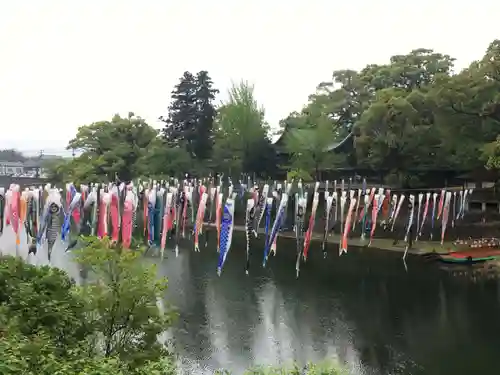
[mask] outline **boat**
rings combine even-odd
[[[500,249],[490,249],[482,251],[480,250],[464,251],[450,252],[446,254],[439,254],[438,258],[441,262],[448,263],[467,264],[483,262],[493,260],[500,258]]]
[[[438,259],[442,262],[460,264],[465,264],[478,263],[493,260],[500,258],[500,240],[497,238],[482,238],[480,239],[458,240],[453,243],[453,250],[445,254],[439,254]]]
[[[428,261],[439,261],[450,264],[470,264],[483,262],[498,259],[500,260],[500,239],[496,238],[483,238],[479,239],[459,240],[452,243],[452,245],[445,254],[435,251],[422,254],[423,257]]]

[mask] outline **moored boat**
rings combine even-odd
[[[479,250],[465,251],[451,252],[447,254],[440,254],[438,258],[441,261],[447,263],[461,263],[459,264],[468,263],[476,263],[488,261],[493,260],[500,258],[500,249],[477,249]]]
[[[453,242],[453,250],[445,254],[440,254],[438,258],[441,261],[447,263],[476,263],[488,261],[500,258],[500,240],[496,238],[483,238],[471,240],[466,241],[460,240]]]

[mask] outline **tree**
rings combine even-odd
[[[494,40],[489,46],[485,54],[481,60],[473,62],[469,67],[442,84],[440,92],[436,95],[453,120],[453,126],[450,131],[448,139],[454,143],[461,153],[467,155],[468,165],[476,166],[482,161],[487,161],[487,167],[495,167],[497,137],[500,133],[500,40]]]
[[[57,354],[56,343],[44,334],[40,334],[28,337],[21,334],[13,326],[3,324],[0,328],[0,373],[7,375],[21,374],[26,375],[72,375],[76,374],[95,375],[172,375],[176,373],[175,368],[169,360],[163,359],[155,362],[149,361],[143,365],[132,369],[117,357],[106,357],[102,355],[89,355],[84,346],[82,345],[73,348],[63,356]]]
[[[149,361],[157,361],[169,355],[165,345],[158,341],[158,337],[166,331],[175,315],[169,307],[164,311],[160,311],[157,304],[167,287],[166,279],[158,279],[155,266],[145,267],[138,259],[139,253],[123,250],[112,246],[108,239],[87,238],[88,244],[78,255],[78,261],[83,267],[91,270],[93,275],[91,277],[94,281],[85,286],[81,291],[83,297],[92,313],[92,325],[99,334],[97,337],[102,344],[101,352],[107,357],[119,357],[124,363],[129,363],[131,368],[142,366]]]
[[[215,117],[216,112],[212,103],[218,91],[212,87],[213,83],[207,71],[201,71],[194,75],[190,72],[186,71],[172,92],[172,102],[169,107],[167,117],[160,117],[160,120],[164,122],[165,126],[162,131],[164,138],[170,147],[182,147],[186,149],[190,156],[199,160],[205,160],[211,155],[213,122]]]
[[[89,247],[81,251],[79,258],[84,264],[97,270],[93,275],[95,283],[82,287],[77,287],[64,271],[46,266],[40,267],[24,263],[20,258],[0,257],[0,374],[58,374],[62,375],[80,373],[100,375],[115,374],[131,375],[174,374],[173,362],[161,343],[157,343],[155,332],[164,329],[172,315],[169,309],[160,315],[156,307],[157,287],[165,282],[154,280],[153,270],[143,268],[139,262],[132,262],[133,256],[118,253],[115,249],[103,249],[96,244],[96,240],[90,240]],[[104,350],[97,343],[107,344],[111,327],[116,335],[113,339],[119,339],[111,351]],[[123,293],[118,301],[116,291]],[[145,323],[151,317],[151,325]]]
[[[332,81],[321,82],[318,86],[317,93],[310,98],[310,100],[318,110],[332,120],[337,127],[338,137],[346,136],[351,130],[363,111],[370,96],[370,94],[360,76],[358,72],[351,70],[340,70],[333,72]]]
[[[378,91],[375,99],[361,117],[356,126],[360,128],[360,134],[356,141],[356,150],[358,154],[358,161],[376,170],[382,170],[389,174],[398,176],[399,182],[411,184],[415,176],[416,171],[420,169],[433,169],[436,165],[441,141],[433,130],[433,123],[427,123],[419,108],[419,104],[427,105],[429,109],[433,105],[426,102],[427,98],[417,91],[409,93],[405,89],[389,88]]]
[[[380,65],[370,64],[360,71],[346,70],[334,72],[332,82],[322,82],[304,110],[290,115],[285,121],[288,152],[292,155],[292,167],[304,169],[326,168],[331,161],[322,159],[326,153],[318,152],[329,131],[335,140],[352,132],[355,136],[355,154],[348,154],[342,162],[354,166],[372,169],[390,178],[397,176],[398,182],[408,185],[420,184],[427,174],[433,171],[470,170],[481,166],[482,160],[488,160],[488,152],[495,152],[495,142],[500,130],[500,41],[494,41],[489,46],[484,57],[460,73],[453,74],[454,59],[450,56],[422,48],[413,50],[406,54],[391,57],[389,63]],[[490,159],[490,166],[496,164]]]
[[[216,115],[216,111],[212,103],[215,98],[215,96],[219,91],[213,88],[213,83],[207,71],[199,71],[196,78],[197,87],[196,98],[198,119],[196,129],[196,135],[194,143],[194,153],[196,158],[200,160],[205,160],[211,156],[213,143],[213,125]]]
[[[367,90],[372,93],[378,90],[389,88],[395,88],[404,90],[409,92],[415,89],[419,89],[437,83],[443,78],[447,78],[452,73],[453,65],[455,60],[448,55],[437,53],[430,49],[418,48],[405,55],[401,55],[391,56],[389,64],[381,65],[369,65],[364,69],[360,73],[362,81],[368,84]]]
[[[201,176],[213,171],[229,173],[233,175],[254,173],[263,177],[274,176],[278,153],[284,167],[319,178],[322,170],[339,167],[352,167],[371,170],[392,181],[409,186],[425,184],[433,176],[451,175],[486,166],[495,168],[500,130],[500,40],[495,40],[488,47],[483,57],[455,75],[453,57],[425,48],[414,49],[407,54],[392,56],[386,64],[370,64],[359,71],[347,69],[333,72],[331,81],[320,83],[303,110],[291,113],[282,123],[285,127],[284,134],[277,146],[269,143],[269,128],[264,119],[264,110],[258,105],[251,85],[241,81],[230,90],[228,99],[216,111],[212,103],[217,92],[207,72],[185,73],[173,92],[168,118],[161,118],[165,123],[161,138],[156,137],[153,129],[137,138],[126,125],[131,118],[93,124],[81,129],[69,147],[80,147],[85,153],[71,161],[62,161],[52,168],[52,178],[79,182],[111,180],[117,175],[122,181],[138,176],[158,178],[189,173]],[[343,139],[354,139],[352,151],[343,146],[340,155],[337,147]]]
[[[61,184],[59,183],[64,183],[69,181],[74,173],[71,169],[77,164],[72,163],[72,160],[68,159],[63,159],[51,162],[45,166],[45,172],[46,176],[51,182]],[[90,178],[87,180],[91,181],[94,179]]]
[[[356,124],[359,130],[359,136],[356,142],[358,160],[375,169],[383,169],[392,173],[399,173],[417,168],[430,168],[435,166],[437,153],[441,143],[435,128],[436,119],[434,115],[437,109],[436,103],[426,93],[441,79],[449,77],[453,67],[453,59],[428,49],[416,49],[405,55],[392,56],[388,65],[368,65],[360,74],[361,79],[365,84],[366,90],[370,95],[363,112]]]
[[[310,96],[308,105],[299,113],[295,112],[283,121],[286,128],[285,132],[290,134],[285,135],[285,149],[291,155],[290,166],[319,177],[320,170],[334,168],[340,166],[354,165],[356,163],[355,154],[351,152],[343,153],[334,153],[333,149],[336,144],[350,134],[361,115],[371,95],[358,72],[346,69],[333,72],[331,81],[325,81],[320,83],[317,88],[316,93]]]
[[[26,157],[23,154],[16,150],[12,149],[3,149],[5,150],[0,150],[0,161],[17,162],[22,162],[26,161]]]
[[[498,136],[496,140],[493,142],[486,144],[483,149],[483,159],[485,160],[487,169],[491,169],[500,170],[500,136]]]
[[[499,92],[500,84],[500,40],[494,40],[489,46],[485,54],[481,60],[473,62],[470,66],[452,79],[448,81],[444,91],[444,98],[447,99],[452,110],[459,114],[475,117],[476,119],[484,121],[492,120],[496,123],[500,122],[500,96]]]
[[[75,374],[124,375],[119,362],[114,358],[108,358],[97,356],[90,357],[79,351],[74,350],[70,351],[64,356],[57,355],[57,349],[52,340],[43,334],[28,337],[21,334],[12,326],[4,326],[0,328],[0,373],[8,375],[10,374],[39,375],[50,375],[55,374],[66,375]]]
[[[418,185],[422,175],[431,170],[460,168],[462,157],[450,163],[453,146],[443,136],[446,132],[449,116],[443,111],[435,94],[436,88],[451,77],[454,59],[447,55],[440,54],[428,49],[416,49],[405,55],[392,56],[388,65],[370,65],[361,71],[360,76],[370,96],[361,115],[356,123],[358,136],[356,140],[357,159],[360,164],[384,172],[392,181],[410,185]]]
[[[138,176],[141,168],[139,162],[144,153],[157,137],[157,131],[151,127],[141,118],[130,112],[125,119],[116,114],[111,121],[103,121],[80,127],[75,137],[68,144],[68,149],[77,149],[83,151],[81,155],[63,164],[57,166],[56,170],[66,172],[73,182],[114,181],[116,177],[123,181],[129,181]]]
[[[74,292],[74,282],[70,280],[66,273],[58,269],[46,266],[38,267],[24,263],[20,258],[7,257],[0,257],[0,296],[1,316],[10,321],[16,320],[19,324],[19,332],[26,336],[32,336],[42,332],[57,343],[57,348],[63,352],[85,339],[92,330],[86,319],[86,311],[84,302]]]
[[[174,147],[185,147],[191,153],[191,144],[193,140],[192,130],[196,127],[196,92],[197,90],[195,76],[187,70],[180,79],[180,82],[174,88],[172,92],[172,103],[168,107],[168,117],[160,116],[160,120],[164,122],[165,126],[162,130],[163,137],[167,141],[169,146]]]
[[[186,173],[198,174],[200,168],[193,160],[186,149],[177,147],[170,147],[167,142],[163,139],[158,138],[151,143],[149,148],[145,152],[138,163],[139,164],[140,176],[147,179],[153,176],[160,179],[178,175],[183,175]]]
[[[320,178],[320,171],[333,168],[343,162],[345,155],[337,154],[331,152],[344,133],[342,125],[335,120],[332,115],[328,106],[327,95],[322,94],[311,96],[309,104],[303,109],[301,113],[293,113],[284,121],[285,125],[285,147],[286,151],[291,157],[291,164],[289,167],[302,170],[313,175],[317,178]]]
[[[254,96],[254,86],[242,80],[239,84],[233,84],[228,93],[228,99],[218,110],[216,125],[214,151],[214,161],[220,171],[237,176],[243,172],[248,173],[254,173],[261,176],[268,176],[273,174],[273,168],[276,164],[275,153],[268,136],[270,128],[264,119],[265,112],[263,108],[259,106]]]

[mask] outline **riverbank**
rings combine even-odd
[[[395,245],[394,239],[384,238],[374,238],[370,246],[369,245],[369,238],[362,240],[359,236],[349,237],[348,246],[361,247],[367,247],[371,249],[398,252],[404,253],[406,248],[406,243],[401,239]],[[451,241],[445,241],[443,245],[438,241],[422,241],[420,240],[413,243],[412,249],[408,249],[408,254],[420,255],[431,252],[435,252],[439,254],[447,253],[452,246]],[[335,246],[340,246],[341,236],[337,234],[332,234],[327,237],[327,244]],[[295,239],[295,234],[291,231],[285,231],[279,233],[278,237],[282,238]],[[313,233],[312,237],[312,241],[319,242],[323,241],[323,234]],[[243,225],[235,225],[234,230],[238,232],[245,232],[246,230]],[[215,223],[205,223],[204,226],[210,228],[211,230],[215,229]],[[260,238],[265,235],[265,231],[261,228],[258,232]]]

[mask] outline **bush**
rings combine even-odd
[[[289,181],[293,180],[297,181],[300,179],[305,182],[310,182],[314,180],[312,176],[306,171],[301,169],[296,169],[289,171],[287,174],[287,181]]]
[[[76,292],[75,284],[64,271],[46,266],[38,267],[24,263],[22,259],[9,256],[0,257],[0,305],[2,309],[2,316],[9,321],[16,319],[21,323],[18,327],[20,334],[27,336],[35,335],[42,332],[56,342],[61,351],[85,339],[93,330],[87,319],[87,313],[85,303]]]
[[[87,247],[80,252],[79,259],[83,265],[93,270],[94,281],[83,287],[77,287],[64,271],[46,266],[39,267],[24,263],[20,258],[0,257],[0,374],[47,375],[57,374],[62,375],[78,374],[93,375],[167,375],[175,373],[174,361],[164,345],[156,338],[170,326],[173,314],[170,310],[159,311],[156,303],[166,287],[166,280],[158,280],[154,268],[144,267],[135,254],[112,249],[107,241],[102,242],[91,238]]]

